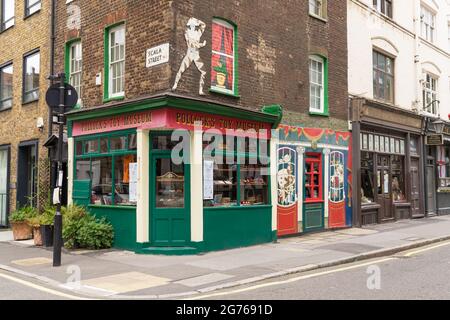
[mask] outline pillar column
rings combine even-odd
[[[330,149],[325,149],[323,150],[324,158],[324,178],[323,176],[324,182],[324,191],[323,189],[324,197],[324,202],[325,218],[325,222],[327,222],[329,217],[329,185],[330,181],[329,176],[329,172],[330,164],[329,166],[330,160],[330,153],[331,153]],[[325,225],[325,228],[327,228],[327,225]]]
[[[203,223],[204,225],[203,208],[203,133],[201,129],[191,131],[191,140],[190,147],[191,151],[190,160],[191,160],[190,165],[191,177],[190,186],[191,208],[191,242],[203,242],[204,238]]]
[[[136,225],[137,237],[136,241],[139,243],[146,243],[150,242],[150,215],[151,215],[149,203],[149,180],[150,174],[149,170],[150,166],[149,161],[150,144],[149,137],[149,130],[137,129],[137,157],[138,165],[137,196]]]
[[[278,131],[273,131],[273,133],[270,142],[270,163],[271,187],[270,185],[272,204],[272,231],[277,231],[278,229],[278,187],[277,177],[278,169],[278,146],[279,144]]]
[[[298,155],[297,172],[298,170],[297,177],[297,182],[298,188],[297,192],[298,194],[298,221],[300,225],[303,220],[303,210],[304,188],[304,160],[306,149],[303,147],[298,147],[297,150]]]
[[[68,178],[67,176],[68,182],[68,190],[67,199],[68,205],[74,204],[73,203],[73,191],[74,171],[74,138],[68,138],[68,162],[67,166]]]

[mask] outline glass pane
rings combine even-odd
[[[177,165],[172,163],[171,159],[157,159],[155,168],[156,176],[156,208],[184,208],[185,194],[185,178],[184,165]]]
[[[76,163],[76,171],[75,178],[78,180],[91,180],[90,168],[91,162],[90,160],[77,160]]]
[[[12,106],[13,76],[13,67],[14,66],[10,65],[0,69],[0,109],[4,108],[8,108]]]
[[[76,143],[76,149],[75,154],[78,156],[83,154],[83,141],[79,141],[77,142]]]
[[[406,200],[405,193],[404,162],[404,157],[400,156],[392,156],[392,185],[393,201],[402,201]]]
[[[177,141],[175,142],[171,141],[171,135],[163,135],[159,136],[154,136],[152,140],[152,146],[153,150],[172,150],[172,149],[181,142]]]
[[[117,150],[125,150],[126,148],[126,137],[112,137],[114,138],[110,138],[110,148],[112,151]]]
[[[363,152],[361,155],[361,196],[362,204],[374,203],[374,187],[375,189],[374,180],[374,175],[373,171],[374,169],[373,154],[371,153]]]
[[[103,153],[108,153],[108,138],[101,138],[100,141],[100,152]]]
[[[249,165],[241,166],[241,179],[240,183],[241,193],[241,205],[261,205],[268,204],[268,183],[267,166],[263,166],[258,164]]]
[[[237,170],[236,159],[233,164],[226,164],[228,159],[224,156],[219,163],[214,162],[213,185],[213,200],[204,200],[204,205],[207,207],[233,206],[237,206],[237,188],[238,190]]]
[[[96,158],[92,160],[92,166],[91,170],[92,180],[92,188],[91,203],[97,205],[112,205],[112,157],[103,157],[101,158]]]
[[[128,137],[128,149],[131,150],[137,150],[137,134],[130,134]]]
[[[126,156],[115,157],[114,180],[115,190],[115,194],[114,201],[116,205],[126,205],[131,206],[136,205],[137,201],[137,155],[124,155]]]
[[[99,143],[98,139],[94,139],[96,140],[86,141],[85,144],[85,154],[94,153],[98,153],[99,151]]]

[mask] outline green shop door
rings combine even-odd
[[[190,181],[189,174],[189,166],[184,164],[177,164],[173,163],[170,154],[160,154],[151,156],[151,182],[150,195],[151,217],[150,221],[151,225],[151,238],[153,246],[186,246],[190,241],[190,200],[189,185]]]

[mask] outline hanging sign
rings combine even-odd
[[[426,145],[433,146],[437,146],[444,145],[444,135],[442,134],[432,134],[426,136]]]
[[[167,43],[149,49],[147,50],[146,59],[146,67],[148,68],[156,66],[165,63],[169,62],[169,43]]]

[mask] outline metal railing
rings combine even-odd
[[[8,217],[7,207],[8,207],[7,203],[8,199],[8,194],[4,193],[0,193],[0,228],[9,226],[8,225],[8,220],[7,215]]]

